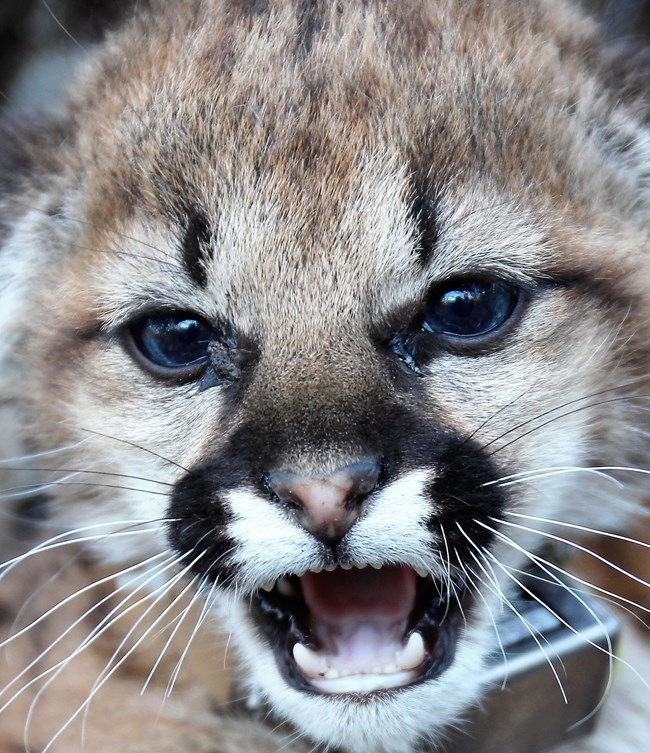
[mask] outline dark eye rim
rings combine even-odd
[[[179,320],[190,319],[196,320],[214,333],[214,342],[220,339],[215,327],[202,316],[190,311],[168,309],[170,310],[158,310],[142,313],[123,326],[120,339],[125,350],[130,356],[146,373],[166,382],[179,385],[198,380],[206,370],[209,365],[209,354],[194,363],[175,367],[168,367],[154,361],[146,355],[140,342],[138,331],[148,320],[158,318],[175,318]]]
[[[517,319],[520,312],[520,307],[525,302],[527,290],[521,285],[508,280],[498,278],[481,276],[465,276],[454,278],[434,285],[430,290],[420,313],[416,318],[420,325],[420,330],[417,334],[441,339],[457,347],[472,347],[482,345],[491,340],[505,335],[509,325],[513,319]],[[429,299],[436,295],[441,297],[446,292],[469,287],[474,284],[485,285],[498,285],[509,290],[512,296],[510,309],[505,317],[501,322],[487,330],[473,334],[464,334],[442,331],[429,330],[424,328],[424,320]]]
[[[396,355],[402,368],[408,372],[423,375],[419,367],[424,366],[437,356],[448,355],[463,357],[482,357],[502,350],[508,345],[510,337],[517,327],[535,294],[541,288],[545,287],[544,282],[525,283],[497,276],[480,274],[469,274],[443,280],[431,286],[425,300],[420,303],[417,312],[412,311],[408,319],[408,323],[396,326],[388,340],[389,349]],[[426,303],[433,292],[449,290],[457,286],[464,286],[475,282],[486,283],[499,283],[510,287],[514,294],[514,302],[511,311],[501,324],[479,335],[457,335],[423,330],[423,322]]]

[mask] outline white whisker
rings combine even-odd
[[[219,580],[215,580],[212,585],[205,599],[203,608],[196,622],[196,624],[171,675],[164,698],[168,698],[171,694],[182,667],[183,663],[198,632],[204,623],[213,605],[212,599]],[[197,597],[201,591],[197,589]]]
[[[522,624],[527,630],[538,647],[544,656],[553,674],[562,696],[565,705],[569,703],[565,690],[553,661],[548,655],[534,629],[526,619],[505,595],[499,585],[495,574],[491,577],[487,572],[483,564],[488,565],[485,555],[491,555],[489,551],[481,549],[467,534],[457,522],[457,528],[470,544],[477,554],[470,550],[470,554],[487,578],[489,582],[493,584],[494,592],[518,618]],[[556,655],[556,659],[563,666],[560,657]],[[548,642],[544,637],[544,641],[548,644]]]
[[[121,607],[126,603],[149,582],[159,577],[161,573],[178,563],[179,557],[172,556],[151,572],[151,574],[118,603],[82,641],[73,652],[32,679],[18,690],[13,696],[0,707],[0,714],[26,690],[47,675],[62,669],[106,631],[116,620],[121,618],[157,593],[161,589],[167,587],[167,583],[150,593],[120,612]],[[12,687],[55,646],[63,640],[75,627],[83,622],[92,612],[115,596],[118,592],[129,589],[130,582],[117,588],[98,602],[94,604],[70,625],[66,629],[59,637],[50,643],[48,647],[4,687],[0,691],[0,697],[5,694]],[[111,618],[117,613],[116,619]]]
[[[576,542],[540,529],[536,529],[509,521],[504,520],[498,521],[491,519],[496,523],[500,523],[527,532],[536,534],[554,541],[568,545],[596,559],[621,574],[647,588],[650,588],[650,583],[642,578],[628,571],[596,552]],[[478,521],[480,525],[485,525]]]
[[[44,553],[66,546],[82,543],[95,542],[110,538],[156,532],[160,531],[160,527],[135,530],[134,531],[121,529],[117,531],[68,539],[68,537],[89,531],[104,528],[113,528],[117,526],[124,526],[130,528],[155,523],[175,522],[171,519],[161,518],[159,519],[151,519],[116,521],[95,524],[74,529],[60,533],[38,544],[27,551],[10,559],[0,563],[0,580],[4,577],[16,566],[32,556]]]
[[[116,578],[136,570],[140,570],[148,564],[166,555],[164,552],[156,554],[145,560],[122,570],[117,573],[113,573],[93,582],[61,600],[29,624],[13,634],[8,638],[0,642],[0,649],[5,647],[38,625],[45,620],[51,615],[71,602],[89,591],[102,585]],[[115,590],[113,594],[118,592],[124,588],[124,585]],[[96,606],[98,606],[107,599],[102,599]]]
[[[55,742],[81,713],[87,708],[101,688],[128,658],[141,644],[160,621],[195,584],[200,577],[196,575],[185,587],[145,631],[131,648],[113,665],[114,659],[118,652],[144,617],[138,619],[111,658],[85,700],[72,714],[67,721],[52,737],[41,753],[47,753]],[[187,571],[205,554],[205,550],[191,563],[183,571]],[[153,605],[147,609],[148,613]],[[168,593],[169,589],[164,592]]]
[[[586,526],[547,518],[519,513],[512,511],[507,511],[507,515],[520,518],[567,528],[590,534],[608,538],[650,549],[650,543],[635,539],[628,536]]]

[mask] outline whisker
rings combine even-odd
[[[65,26],[60,20],[48,3],[47,0],[40,0],[41,3],[46,9],[49,14],[55,22],[68,38],[81,50],[85,53],[89,52],[79,41]]]
[[[624,484],[619,481],[605,472],[607,470],[626,470],[625,468],[609,467],[608,466],[596,467],[564,466],[551,466],[544,469],[525,471],[501,477],[497,479],[484,483],[480,486],[485,487],[496,485],[505,487],[520,483],[528,482],[549,477],[571,473],[580,473],[589,474],[601,477],[613,483],[620,489],[624,488]]]
[[[597,712],[604,702],[607,693],[613,681],[613,672],[612,661],[617,660],[630,669],[649,691],[650,686],[635,668],[627,662],[614,654],[610,636],[605,629],[602,621],[580,595],[571,590],[567,590],[590,614],[598,623],[605,633],[607,642],[607,648],[602,647],[587,637],[579,631],[528,588],[506,568],[493,554],[488,552],[488,555],[516,585],[542,606],[556,619],[578,637],[589,645],[608,656],[609,664],[609,674],[605,693],[594,709],[580,723],[587,720]],[[530,561],[536,564],[546,573],[555,580],[558,585],[564,588],[565,584],[544,565],[539,560],[535,554],[528,551],[513,540],[498,530],[488,527],[500,540],[526,556]]]
[[[544,656],[552,672],[560,690],[564,703],[568,705],[568,700],[567,695],[556,668],[553,662],[544,648],[538,636],[530,624],[514,605],[505,595],[499,586],[495,574],[491,578],[482,563],[488,564],[485,559],[485,555],[490,555],[489,551],[483,550],[468,536],[459,523],[455,523],[458,529],[478,555],[471,551],[470,554],[489,581],[493,586],[495,595],[500,598],[517,617],[521,623],[527,630],[538,647]],[[561,658],[556,654],[556,659],[563,666]],[[544,638],[545,644],[549,642]]]
[[[582,586],[588,589],[590,596],[615,607],[619,610],[625,611],[632,619],[636,620],[643,629],[648,630],[648,624],[631,608],[620,601],[622,597],[608,596],[598,591],[598,586],[585,580],[581,582],[572,577]],[[538,573],[533,573],[513,566],[509,566],[513,572],[539,582],[554,585],[561,585],[564,590],[576,596],[584,592],[584,588],[571,585],[557,575],[551,573],[549,578],[543,576]],[[554,563],[530,552],[528,553],[535,558],[535,564],[539,565],[541,570],[542,564],[548,567],[553,567]],[[556,564],[556,569],[560,576],[571,579],[571,573]],[[632,606],[642,611],[643,607],[635,602],[629,602]]]
[[[41,623],[58,610],[89,591],[102,585],[116,578],[122,576],[135,570],[140,570],[144,566],[166,555],[166,553],[162,552],[154,555],[143,561],[122,570],[117,573],[112,573],[99,579],[67,596],[31,622],[27,625],[16,632],[11,634],[7,639],[0,641],[0,649],[4,648]],[[124,587],[121,587],[112,592],[116,593]],[[105,599],[94,606],[99,606]],[[5,691],[0,691],[0,694]],[[112,594],[108,598],[111,598]]]
[[[101,540],[105,538],[160,531],[159,527],[150,529],[140,529],[135,531],[129,530],[138,526],[156,523],[165,523],[176,522],[178,519],[160,518],[152,519],[113,521],[85,526],[62,532],[36,545],[26,552],[0,563],[0,579],[7,575],[16,565],[33,556],[65,546]],[[116,526],[125,526],[117,531],[68,539],[68,537],[98,529],[115,527]]]
[[[140,695],[144,695],[149,684],[168,649],[187,616],[193,607],[197,598],[200,598],[199,594],[201,586],[205,581],[207,576],[203,575],[188,605],[181,612],[172,631],[160,652],[152,668],[149,673],[141,690]],[[196,580],[195,578],[192,582],[193,584]]]
[[[49,482],[40,484],[27,484],[8,488],[5,492],[0,493],[0,499],[17,499],[50,490],[56,487],[65,486],[78,486],[92,488],[101,488],[116,489],[124,491],[131,491],[166,497],[168,496],[168,492],[157,491],[143,488],[133,487],[117,484],[112,484],[96,482],[90,482],[59,480]]]
[[[485,449],[509,434],[534,422],[539,419],[572,405],[612,392],[620,391],[646,383],[650,380],[650,375],[645,374],[640,376],[610,387],[594,391],[577,398],[559,404],[519,423],[511,427],[482,446],[481,450]],[[525,390],[513,400],[500,408],[487,419],[464,440],[461,446],[476,435],[483,427],[506,409],[512,406],[530,390]],[[618,399],[643,399],[649,397],[644,395],[627,395]],[[601,403],[595,403],[596,407]]]
[[[21,686],[0,708],[0,715],[21,695],[32,686],[48,675],[55,673],[37,694],[36,698],[41,695],[50,684],[70,662],[110,628],[113,624],[156,594],[159,590],[168,588],[168,582],[143,597],[120,612],[121,607],[146,584],[177,563],[177,558],[170,558],[174,561],[166,560],[168,564],[164,567],[156,568],[146,580],[120,601],[81,642],[69,655],[44,670]],[[55,645],[67,635],[75,626],[79,624],[99,606],[107,601],[116,593],[127,588],[123,586],[118,588],[98,602],[92,606],[71,625],[25,669],[8,683],[0,692],[0,697],[6,694],[11,687]]]
[[[584,467],[576,466],[567,466],[551,467],[540,470],[523,471],[519,473],[506,476],[494,481],[487,482],[482,486],[488,486],[499,483],[499,485],[508,486],[513,484],[566,473],[578,472],[589,473],[601,476],[617,485],[620,489],[626,486],[606,472],[624,472],[637,473],[643,475],[650,475],[650,470],[631,466],[588,466]]]
[[[533,554],[537,562],[542,563],[562,575],[596,593],[595,595],[602,598],[606,597],[613,603],[617,605],[626,604],[640,611],[646,612],[650,614],[650,609],[639,603],[610,591],[575,574],[538,554]]]
[[[132,447],[155,457],[167,464],[171,465],[186,473],[190,473],[189,469],[170,459],[156,452],[137,443],[84,427],[78,426],[78,430],[82,431]]]
[[[128,658],[141,644],[158,623],[176,604],[185,594],[187,590],[193,587],[199,576],[195,576],[175,598],[172,602],[154,622],[125,654],[118,662],[111,666],[116,653],[115,652],[98,679],[88,695],[87,699],[74,711],[67,721],[53,736],[43,749],[42,753],[48,753],[54,743],[65,731],[72,723],[88,706],[101,688]],[[194,565],[206,552],[204,550],[194,562],[187,566],[187,570]],[[129,633],[130,633],[140,621],[139,619]],[[110,671],[106,671],[110,666]]]
[[[116,621],[151,597],[151,594],[147,594],[126,610],[120,612],[121,607],[150,582],[158,578],[164,572],[177,564],[179,560],[176,556],[170,556],[150,572],[149,576],[143,580],[135,588],[131,589],[132,583],[139,578],[134,578],[127,583],[116,588],[90,607],[70,625],[18,674],[6,685],[0,691],[0,699],[30,670],[44,659],[46,655],[80,624],[96,610],[122,591],[128,591],[127,595],[114,607],[102,619],[71,654],[45,670],[35,678],[17,691],[0,709],[0,714],[17,698],[35,682],[60,668],[64,668],[68,664]],[[131,570],[139,568],[144,563],[139,563],[130,568],[112,575],[108,579],[117,577]],[[101,584],[100,580],[84,589],[84,592]],[[69,601],[82,592],[78,592],[65,599]],[[36,621],[40,623],[46,615]],[[116,620],[110,619],[117,613]],[[13,640],[19,636],[15,635],[10,639]]]
[[[26,466],[22,467],[16,466],[4,466],[5,469],[11,471],[19,471],[43,473],[68,473],[78,475],[96,475],[142,481],[168,487],[174,487],[173,483],[163,481],[147,477],[123,473],[109,471],[85,469],[77,469],[61,467],[51,468],[34,467]]]
[[[215,579],[205,599],[203,608],[198,618],[195,626],[171,675],[165,694],[165,698],[170,697],[182,667],[183,663],[198,632],[203,625],[213,605],[213,600],[214,593],[219,581]],[[200,587],[197,591],[196,596],[200,596]]]
[[[508,675],[508,663],[506,654],[496,620],[492,610],[481,590],[477,585],[470,573],[470,568],[461,562],[460,566],[473,588],[475,593],[479,596],[483,603],[490,618],[501,654],[503,659],[503,665],[505,668],[505,675],[501,687],[503,691],[507,685]],[[485,582],[481,580],[474,572],[474,574],[485,586]],[[501,599],[499,603],[503,603]]]
[[[592,528],[584,525],[580,525],[542,517],[519,513],[512,511],[506,511],[509,516],[526,519],[567,528],[590,534],[596,535],[636,545],[641,547],[650,549],[650,543],[635,539],[625,535],[599,529]]]
[[[492,519],[494,521],[530,533],[534,533],[557,542],[566,544],[596,559],[621,574],[647,588],[650,588],[650,583],[638,576],[626,570],[610,560],[589,548],[569,539],[538,529],[531,528],[523,525],[505,520],[496,521]],[[478,521],[477,522],[484,527],[487,525]]]
[[[538,424],[509,441],[487,454],[488,457],[492,457],[503,450],[527,436],[559,420],[588,409],[619,402],[646,400],[650,399],[650,396],[644,395],[642,396],[630,395],[628,396],[621,396],[587,404],[560,414]],[[483,449],[494,443],[515,430],[536,421],[540,418],[553,412],[560,408],[556,408],[544,412],[504,432],[501,436],[490,441]],[[575,401],[570,401],[567,405]]]
[[[25,736],[26,740],[34,711],[40,698],[47,689],[60,675],[70,663],[77,656],[117,622],[134,609],[138,608],[141,604],[159,593],[154,604],[164,597],[192,566],[192,563],[164,584],[118,613],[116,617],[112,617],[131,596],[126,597],[102,620],[70,655],[28,682],[0,709],[0,713],[21,694],[27,688],[40,680],[48,674],[54,673],[37,692],[30,706],[25,725]],[[154,605],[152,604],[131,628],[116,651],[120,648]],[[164,569],[174,566],[187,555],[176,558],[168,565]],[[58,734],[62,733],[73,720],[71,717]],[[160,570],[153,573],[147,581],[159,576]],[[123,658],[118,665],[128,658],[129,652]],[[75,718],[84,706],[83,704],[77,711]],[[135,589],[134,593],[144,585],[143,583]],[[152,630],[158,620],[151,625]],[[51,739],[49,745],[55,740]],[[136,648],[140,641],[132,649]]]
[[[79,447],[83,444],[89,442],[88,437],[72,444],[63,446],[55,449],[29,454],[0,459],[0,466],[3,467],[8,463],[12,463],[25,462],[36,459],[40,459],[54,455],[66,453]]]

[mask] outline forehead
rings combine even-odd
[[[444,3],[407,3],[387,14],[383,5],[330,9],[308,17],[290,2],[271,5],[267,13],[255,15],[228,4],[206,2],[182,19],[166,19],[164,12],[146,36],[137,25],[116,38],[97,75],[103,80],[79,106],[86,114],[78,142],[92,145],[93,162],[86,166],[85,196],[92,227],[121,233],[110,244],[128,248],[136,235],[177,265],[175,292],[199,288],[210,300],[230,301],[271,323],[274,311],[291,304],[294,315],[317,310],[319,317],[363,314],[398,307],[422,292],[430,280],[508,264],[526,274],[535,274],[543,234],[533,219],[532,207],[544,196],[528,201],[527,188],[532,182],[558,193],[573,145],[570,133],[553,122],[549,112],[561,112],[563,99],[572,96],[570,78],[558,85],[551,44],[532,45],[529,26],[487,17],[482,28],[471,15],[447,14]],[[516,65],[494,54],[494,34],[518,28],[503,42],[517,52]],[[163,291],[169,270],[160,264],[143,269],[149,291],[157,275]],[[548,82],[547,91],[530,90],[530,76]]]

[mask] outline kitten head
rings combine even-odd
[[[51,513],[64,526],[146,524],[148,533],[128,539],[102,538],[95,547],[109,562],[135,561],[171,548],[179,568],[202,589],[231,630],[252,694],[313,739],[352,751],[406,751],[455,720],[479,691],[480,664],[495,642],[492,612],[552,529],[551,520],[577,524],[597,509],[598,527],[612,526],[643,492],[628,484],[617,506],[602,497],[603,474],[578,469],[636,465],[644,449],[629,442],[629,431],[645,431],[641,397],[647,367],[648,131],[640,121],[638,100],[610,94],[596,65],[596,27],[560,3],[385,3],[339,6],[287,2],[187,2],[181,16],[154,2],[106,43],[73,89],[54,161],[6,204],[7,239],[0,262],[7,285],[6,357],[18,375],[11,386],[31,448],[56,452],[60,467],[95,473],[89,484],[54,486]]]

